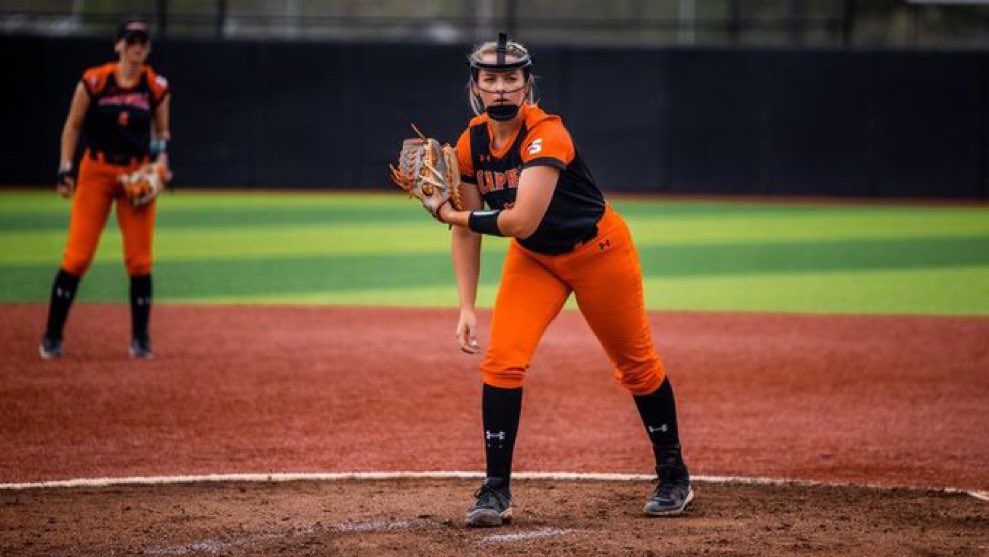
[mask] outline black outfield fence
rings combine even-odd
[[[561,115],[605,191],[676,193],[789,194],[982,198],[989,196],[989,52],[933,51],[644,49],[541,47],[534,50],[542,107]],[[295,187],[364,189],[386,186],[386,164],[394,159],[411,121],[427,132],[453,143],[470,116],[465,97],[466,47],[414,44],[176,40],[156,42],[150,63],[172,83],[173,144],[170,148],[178,186],[261,188]],[[83,69],[114,58],[107,40],[0,36],[0,60],[5,73],[0,109],[5,133],[0,134],[0,185],[45,184],[54,178],[61,129],[73,89]]]

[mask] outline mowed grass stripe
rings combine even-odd
[[[989,234],[989,221],[983,208],[940,208],[847,206],[729,203],[617,199],[612,202],[633,224],[641,242],[662,237],[694,242],[708,238],[721,241],[731,238],[746,239],[851,237],[860,234],[894,236],[898,235]],[[157,228],[163,232],[172,229],[201,229],[204,234],[215,228],[263,227],[277,233],[279,228],[408,224],[426,226],[434,224],[424,220],[415,202],[400,195],[369,194],[251,194],[194,192],[165,197],[159,201]],[[69,203],[43,192],[28,193],[0,194],[0,232],[61,231],[68,226]]]
[[[356,220],[344,223],[302,224],[271,227],[259,224],[220,228],[193,226],[167,228],[157,227],[155,253],[158,261],[234,259],[316,255],[365,254],[449,253],[449,235],[445,229],[414,211],[402,211],[414,215],[415,219],[390,222]],[[986,213],[932,211],[919,214],[913,210],[893,215],[882,212],[874,215],[849,214],[796,216],[786,213],[759,217],[728,215],[718,218],[705,217],[692,220],[635,217],[628,219],[639,247],[720,244],[750,244],[914,238],[918,239],[989,236],[989,218]],[[65,243],[66,230],[64,226],[56,230],[30,229],[0,232],[1,264],[40,263],[56,260]],[[107,225],[98,257],[116,257],[120,252],[120,239],[116,223],[112,221]],[[498,248],[498,239],[489,239],[488,243]]]
[[[156,218],[157,230],[180,229],[194,227],[205,229],[234,229],[246,226],[289,227],[308,225],[383,223],[418,223],[422,221],[421,216],[411,208],[394,205],[368,208],[357,211],[348,207],[312,207],[308,206],[273,208],[253,207],[226,207],[221,209],[172,207],[169,201],[160,202]],[[0,214],[0,231],[25,230],[38,230],[42,231],[61,230],[67,226],[69,212],[67,208],[54,211],[30,211],[12,214]]]
[[[415,210],[417,203],[398,193],[352,194],[298,193],[182,192],[178,194],[166,194],[157,201],[160,208],[158,226],[163,228],[196,226],[203,227],[237,227],[247,225],[283,226],[335,223],[393,221],[422,222],[421,213]],[[3,203],[0,207],[0,230],[41,230],[60,229],[66,225],[71,203],[46,192],[2,192]],[[647,202],[646,214],[651,217],[659,216],[691,218],[729,213],[776,212],[778,208],[757,205],[672,201],[659,203]],[[820,210],[812,207],[787,209],[797,212]],[[635,214],[639,202],[629,208]]]
[[[841,272],[702,277],[646,277],[645,285],[647,307],[654,310],[766,311],[812,313],[853,313],[957,315],[988,315],[989,308],[989,267],[974,268],[947,268],[934,270]],[[332,291],[304,291],[271,295],[222,296],[178,299],[174,301],[189,303],[333,304],[379,306],[420,306],[449,307],[455,313],[457,298],[455,290],[440,286],[370,289],[346,292]],[[478,288],[478,305],[485,307],[492,306],[497,290],[496,284],[486,283]],[[963,289],[943,288],[953,282],[981,284],[975,296]],[[930,294],[922,298],[911,298],[911,303],[905,305],[901,300],[912,297],[919,289]],[[573,309],[575,305],[572,297],[566,307]]]
[[[844,241],[676,246],[646,246],[638,248],[644,274],[648,276],[696,276],[782,273],[890,269],[906,269],[989,265],[989,236],[958,238],[922,238]]]
[[[989,315],[989,266],[956,268],[875,270],[847,272],[786,273],[690,277],[647,277],[644,283],[647,307],[651,309],[703,311],[760,311],[818,313],[872,314]]]
[[[781,311],[983,313],[987,282],[984,270],[989,261],[989,211],[982,208],[947,208],[795,205],[707,202],[618,200],[618,209],[628,217],[641,252],[647,287],[647,303],[651,309],[763,309]],[[449,258],[449,236],[445,229],[426,218],[410,199],[385,195],[184,193],[163,198],[156,241],[156,279],[158,301],[253,301],[390,305],[445,305],[456,299]],[[11,226],[5,219],[21,208],[38,213],[62,214],[62,229],[18,229],[0,233],[0,301],[44,301],[64,244],[68,207],[47,193],[0,194],[0,229]],[[80,300],[123,301],[126,285],[120,260],[120,240],[112,215],[96,262],[81,291]],[[480,303],[489,304],[498,279],[505,239],[486,240]],[[869,287],[872,275],[896,281],[896,287]],[[665,288],[680,282],[698,285],[668,296]],[[322,222],[329,215],[345,215],[335,222]],[[177,224],[162,225],[174,216]]]
[[[626,217],[637,243],[644,244],[677,244],[690,245],[736,243],[784,243],[796,241],[814,241],[925,238],[963,236],[989,236],[989,211],[980,212],[932,210],[925,212],[910,210],[880,210],[867,213],[841,211],[795,214],[789,210],[757,215],[725,213],[719,216],[708,216],[686,220],[640,216]]]
[[[166,203],[178,209],[187,208],[225,210],[248,208],[275,210],[311,207],[349,207],[360,210],[378,207],[395,207],[404,203],[413,203],[408,198],[402,196],[396,189],[394,194],[386,191],[366,193],[343,193],[328,191],[260,191],[234,190],[167,190],[158,200],[162,203]],[[52,189],[0,191],[0,213],[30,210],[68,207],[70,202],[55,195]]]
[[[407,287],[444,288],[453,293],[452,268],[448,254],[403,254],[399,255],[346,255],[310,257],[283,257],[267,259],[219,259],[212,261],[162,261],[156,269],[159,300],[199,298],[271,296],[284,292],[348,292],[378,289],[401,289]],[[906,270],[989,266],[989,238],[975,237],[846,242],[685,246],[648,246],[639,248],[643,271],[647,280],[658,278],[729,276],[816,273],[894,269]],[[52,273],[53,265],[11,265],[6,267],[0,282],[0,300],[44,299],[47,284],[35,279]],[[92,268],[80,298],[103,301],[119,299],[121,288],[121,263],[100,260]],[[497,282],[501,265],[501,250],[484,250],[481,284],[493,285]],[[726,290],[713,292],[703,301],[710,306],[734,304],[735,292]],[[825,281],[817,290],[823,292],[835,286]],[[662,298],[649,298],[658,303]]]
[[[453,272],[449,256],[439,254],[429,255],[406,255],[387,256],[361,255],[292,258],[228,260],[185,262],[161,262],[155,267],[156,299],[162,301],[178,298],[214,297],[227,295],[240,297],[265,296],[283,292],[322,291],[344,292],[364,289],[399,288],[411,285],[429,285],[453,288]],[[46,298],[50,281],[58,265],[6,266],[0,280],[0,301],[40,301]],[[119,300],[126,287],[122,263],[105,261],[93,263],[78,294],[80,300],[99,301]],[[501,264],[501,253],[484,252],[482,260],[484,283],[496,283]]]
[[[254,259],[278,259],[286,257],[329,257],[353,255],[399,256],[404,255],[445,255],[450,253],[450,238],[446,228],[395,225],[388,227],[307,227],[275,232],[252,228],[206,233],[196,231],[158,232],[153,250],[158,263],[197,262]],[[744,255],[768,253],[799,255],[804,246],[812,252],[842,250],[867,253],[873,246],[890,246],[914,265],[918,256],[909,247],[914,243],[923,254],[930,250],[925,246],[936,246],[951,253],[943,256],[979,263],[982,255],[971,251],[983,247],[989,235],[940,235],[908,237],[875,237],[810,239],[802,238],[776,238],[759,241],[737,238],[717,243],[713,237],[695,241],[653,238],[646,240],[636,239],[636,245],[642,253],[721,253],[724,249]],[[0,235],[0,245],[5,250],[0,265],[58,264],[66,239],[65,231],[52,233]],[[104,234],[96,257],[97,261],[119,259],[122,248],[120,232],[108,230]],[[507,244],[506,239],[485,238],[485,249],[503,252]],[[826,258],[838,260],[845,258],[841,253]],[[940,259],[935,257],[929,260],[936,265]]]
[[[268,259],[293,256],[376,255],[398,255],[420,253],[449,253],[450,245],[449,234],[445,227],[418,222],[371,225],[367,223],[352,225],[282,227],[273,230],[258,226],[247,226],[217,230],[195,228],[187,229],[157,230],[155,238],[154,251],[156,262],[163,262],[256,259]],[[5,264],[33,263],[57,261],[66,241],[66,231],[54,231],[19,233],[0,233],[0,245],[7,250],[0,259]],[[103,234],[96,259],[119,259],[123,240],[112,222]],[[504,242],[500,239],[491,239],[491,243]]]

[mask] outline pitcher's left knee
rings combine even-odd
[[[138,276],[150,274],[152,269],[152,257],[148,254],[136,254],[134,255],[128,255],[125,260],[125,265],[129,276]]]
[[[625,388],[635,395],[643,395],[652,393],[660,387],[665,377],[665,370],[661,362],[657,359],[649,359],[651,360],[623,363],[615,369],[614,375],[617,381]]]

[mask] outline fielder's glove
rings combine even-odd
[[[449,202],[456,210],[462,210],[459,169],[455,149],[448,144],[441,145],[437,140],[425,137],[419,130],[412,126],[419,137],[404,140],[399,157],[398,167],[390,165],[392,179],[396,185],[421,201],[424,208],[439,221],[439,208]]]
[[[133,206],[140,206],[148,204],[161,192],[168,177],[168,171],[163,165],[155,163],[149,163],[132,172],[119,176],[118,180],[123,186],[125,196]]]

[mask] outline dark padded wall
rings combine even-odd
[[[767,95],[772,63],[764,54],[750,52],[681,52],[673,52],[665,86],[671,96],[670,152],[664,157],[669,169],[669,191],[718,193],[766,191],[767,167],[771,160]]]
[[[901,55],[878,54],[876,66],[875,96],[886,101],[876,107],[876,158],[881,162],[890,161],[896,164],[877,164],[873,190],[880,195],[919,195],[972,196],[986,193],[983,174],[986,134],[984,113],[989,102],[986,84],[986,55],[957,55],[948,57],[932,53],[910,53]]]
[[[785,53],[777,56],[777,62],[770,70],[764,109],[767,115],[767,158],[763,161],[766,172],[763,188],[768,192],[792,194],[807,190],[829,195],[850,195],[872,193],[870,179],[871,148],[870,143],[870,111],[873,100],[865,92],[870,90],[870,65],[868,57],[849,57],[834,53],[817,53],[807,54]]]
[[[534,52],[542,107],[560,113],[603,188],[608,191],[704,193],[852,195],[987,198],[989,182],[989,53],[970,52],[648,49],[537,47]],[[174,87],[172,156],[177,186],[370,188],[386,186],[386,169],[413,121],[427,132],[454,143],[470,115],[465,102],[465,48],[459,46],[346,43],[164,41],[156,45],[150,61]],[[59,136],[73,88],[84,68],[114,58],[108,41],[0,36],[0,62],[6,73],[0,97],[4,133],[0,134],[0,184],[42,184],[50,182],[57,159]]]

